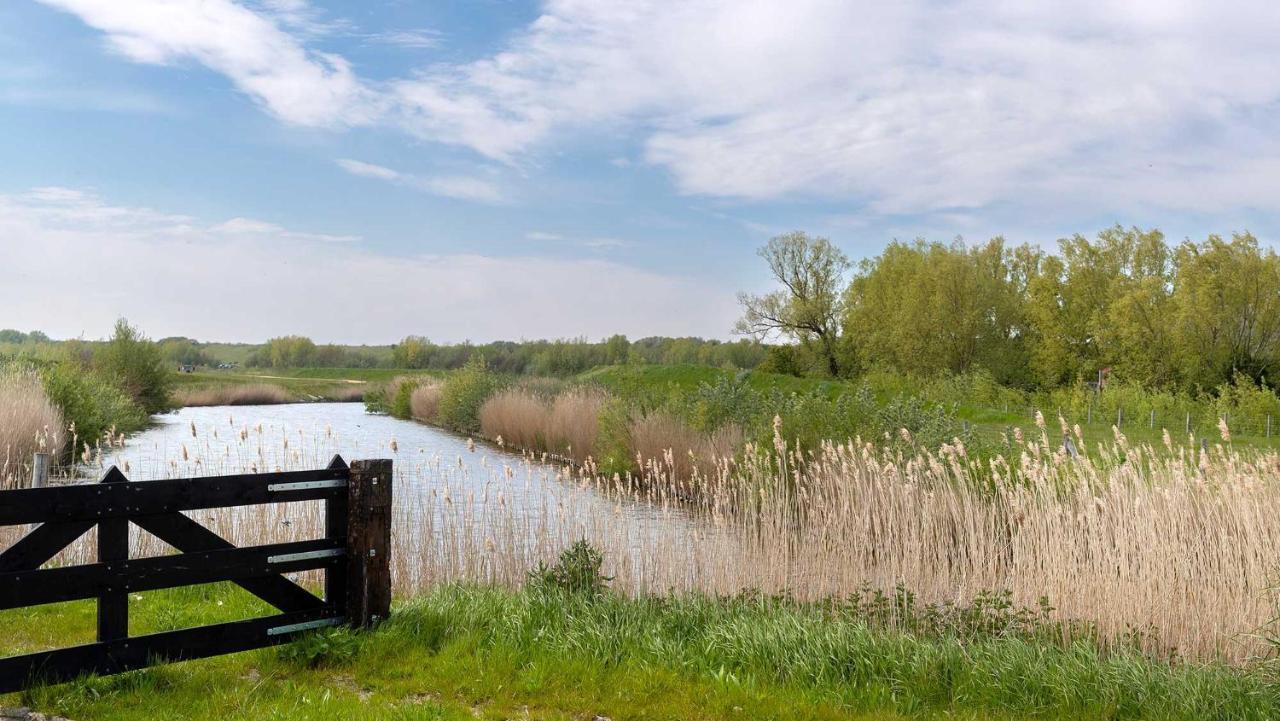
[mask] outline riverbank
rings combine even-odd
[[[1082,644],[1059,644],[1009,613],[974,615],[980,621],[905,633],[880,629],[867,606],[802,604],[748,595],[720,600],[699,597],[631,599],[531,587],[518,592],[449,584],[396,604],[391,620],[370,633],[322,632],[285,647],[167,666],[0,697],[0,706],[22,704],[83,721],[366,718],[371,719],[726,719],[993,719],[1263,721],[1280,716],[1280,687],[1264,675],[1210,664],[1161,664],[1124,651],[1102,654]],[[131,596],[131,614],[138,634],[265,613],[259,602],[231,586],[219,585]],[[0,612],[9,634],[0,642],[4,654],[73,641],[93,634],[92,603],[42,607],[18,623],[12,612]]]

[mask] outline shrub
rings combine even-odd
[[[168,412],[174,407],[170,395],[173,379],[158,345],[150,341],[124,319],[120,319],[116,324],[111,340],[94,353],[94,363],[98,370],[118,385],[148,413]]]
[[[440,425],[462,433],[477,433],[481,431],[479,417],[480,411],[484,404],[502,385],[499,379],[488,371],[483,358],[476,356],[461,369],[448,377],[444,382],[439,403],[437,417]]]
[[[46,365],[39,372],[45,389],[53,403],[62,411],[64,419],[81,448],[85,444],[91,445],[113,430],[118,433],[132,432],[146,427],[150,421],[148,413],[119,387],[97,373],[75,363],[63,362]],[[67,449],[78,452],[80,448]]]
[[[608,398],[597,413],[597,431],[595,445],[595,460],[600,472],[607,475],[626,473],[633,470],[634,462],[630,432],[630,419],[626,405],[621,399]]]
[[[554,590],[591,597],[600,597],[607,589],[608,583],[614,579],[602,575],[603,554],[586,540],[579,540],[561,552],[555,566],[549,567],[540,562],[536,568],[529,572],[527,582],[530,587],[538,591]]]

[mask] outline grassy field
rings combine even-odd
[[[182,406],[189,398],[205,396],[216,401],[220,395],[235,394],[237,390],[243,391],[250,387],[274,387],[283,390],[283,394],[258,394],[257,402],[265,403],[318,401],[323,400],[359,400],[358,394],[374,384],[384,383],[397,376],[422,372],[388,369],[332,369],[303,368],[299,369],[256,369],[210,370],[175,374],[175,395]]]
[[[1157,664],[1121,652],[1104,656],[1084,645],[1062,645],[1002,629],[970,629],[967,635],[884,632],[849,610],[753,597],[631,600],[542,589],[513,592],[470,586],[444,586],[397,605],[391,621],[370,633],[323,632],[283,647],[167,666],[110,678],[92,679],[0,697],[0,706],[22,704],[82,721],[169,719],[512,719],[859,719],[882,721],[893,719],[1274,719],[1280,712],[1280,688],[1261,675],[1215,666]],[[132,633],[137,634],[264,614],[267,608],[234,587],[222,584],[131,596]],[[0,614],[7,630],[0,649],[4,654],[81,642],[93,634],[92,603],[78,602]]]

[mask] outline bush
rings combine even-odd
[[[439,424],[445,427],[459,432],[475,434],[480,432],[479,412],[486,401],[501,388],[502,384],[498,378],[489,372],[483,358],[476,356],[461,369],[448,377],[443,384],[437,415]]]
[[[527,583],[533,589],[542,591],[553,590],[591,597],[599,597],[605,592],[612,577],[602,576],[603,557],[602,553],[585,540],[579,540],[561,553],[555,566],[549,567],[540,562],[538,567],[529,572]]]
[[[150,420],[147,411],[119,387],[101,375],[74,363],[63,362],[47,365],[41,369],[40,376],[49,397],[62,411],[65,421],[76,437],[78,448],[68,450],[78,453],[86,443],[92,445],[113,430],[117,433],[132,432],[146,427]]]
[[[114,333],[110,341],[94,353],[94,365],[103,374],[114,382],[131,397],[148,413],[168,412],[174,408],[170,394],[173,384],[173,378],[158,345],[150,341],[124,319],[120,319],[116,324]]]

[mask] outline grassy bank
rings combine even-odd
[[[316,378],[234,372],[210,371],[211,372],[178,373],[175,377],[174,401],[178,406],[263,405],[300,402],[329,401],[354,402],[362,400],[368,381],[355,378]]]
[[[0,705],[26,704],[83,721],[166,719],[590,719],[598,715],[616,719],[1151,719],[1199,721],[1271,719],[1280,714],[1280,689],[1266,673],[1205,664],[1162,665],[1124,651],[1103,654],[1086,645],[1055,642],[1007,614],[986,612],[966,622],[907,633],[883,630],[864,604],[813,605],[755,596],[719,600],[702,597],[630,599],[533,587],[517,592],[450,584],[397,604],[391,620],[372,633],[324,632],[288,646],[52,687],[0,698]],[[239,590],[220,585],[130,597],[138,633],[263,613],[265,609]],[[92,606],[80,603],[45,608],[20,620],[11,612],[0,613],[7,629],[19,629],[0,642],[5,653],[64,643],[92,634]]]

